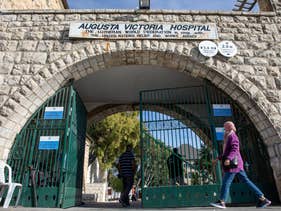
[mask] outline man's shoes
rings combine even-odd
[[[264,208],[270,205],[271,203],[271,201],[266,198],[264,198],[264,200],[259,199],[259,200],[256,207],[259,208]]]
[[[210,203],[211,206],[216,207],[221,209],[225,209],[226,208],[225,204],[226,203],[220,200],[218,200],[218,201],[214,203]]]

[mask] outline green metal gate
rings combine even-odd
[[[64,208],[77,205],[81,203],[83,170],[83,164],[86,128],[86,110],[80,98],[72,86],[67,86],[59,90],[42,105],[32,116],[25,125],[17,136],[8,158],[8,162],[11,166],[13,170],[13,177],[15,181],[23,184],[23,191],[20,204],[24,206],[43,207],[60,207]],[[58,112],[54,112],[57,108]]]
[[[238,130],[238,135],[241,140],[241,147],[242,155],[245,161],[245,168],[250,178],[274,201],[278,201],[278,197],[267,153],[260,137],[254,126],[245,114],[234,101],[221,91],[206,82],[204,85],[200,86],[170,89],[165,89],[142,91],[140,95],[141,143],[142,153],[142,201],[143,207],[173,207],[196,206],[207,206],[212,202],[218,199],[220,191],[222,175],[222,171],[219,165],[213,166],[211,160],[222,152],[222,129],[224,121],[231,120],[235,122]],[[235,180],[231,188],[230,193],[229,202],[236,203],[253,203],[255,200],[254,194],[244,185]],[[170,160],[180,163],[172,166]],[[174,147],[177,149],[178,153],[173,152]]]

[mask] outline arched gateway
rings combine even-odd
[[[123,84],[129,84],[126,78],[131,74],[143,70],[159,73],[159,80],[164,70],[169,72],[169,76],[178,75],[185,79],[186,84],[179,86],[194,87],[190,84],[205,88],[206,92],[197,92],[203,96],[210,96],[207,112],[211,115],[210,107],[214,104],[230,104],[232,109],[237,108],[237,114],[244,116],[254,135],[253,142],[266,148],[252,154],[263,155],[266,161],[257,165],[266,165],[265,178],[269,178],[274,196],[280,199],[281,191],[281,152],[280,148],[281,144],[280,79],[280,1],[272,1],[275,9],[273,12],[251,13],[232,12],[228,13],[199,13],[191,11],[134,11],[130,10],[52,11],[1,11],[0,52],[1,70],[0,74],[1,90],[0,126],[1,160],[9,158],[13,165],[20,159],[13,155],[12,145],[20,143],[22,151],[17,152],[23,153],[28,165],[22,168],[21,182],[25,183],[30,194],[25,200],[33,200],[34,192],[28,178],[32,172],[25,169],[32,161],[33,151],[39,150],[40,135],[30,136],[30,141],[38,144],[32,145],[29,141],[22,145],[21,132],[36,122],[35,128],[29,128],[37,131],[49,126],[44,119],[45,107],[64,107],[63,122],[50,121],[59,126],[60,122],[63,126],[62,131],[67,134],[66,122],[76,131],[78,121],[84,122],[82,113],[87,111],[83,108],[83,93],[79,93],[82,97],[82,101],[77,96],[77,92],[68,83],[71,78],[78,91],[83,81],[101,74],[112,74],[127,69],[123,74]],[[128,38],[114,39],[107,37],[96,39],[69,38],[68,34],[71,22],[113,24],[137,23],[146,24],[210,24],[217,28],[218,37],[213,40],[217,44],[222,41],[232,40],[238,48],[238,53],[230,58],[218,54],[211,58],[202,56],[198,50],[199,38],[183,39],[151,39],[147,38],[132,39]],[[195,121],[196,111],[171,106],[172,98],[168,99],[168,105],[159,104],[161,94],[153,101],[152,94],[146,99],[142,94],[142,100],[114,102],[107,101],[93,107],[87,106],[88,120],[99,120],[112,113],[134,109],[141,103],[152,103],[143,105],[142,110],[156,111],[169,114],[178,120],[180,115],[187,118],[181,122],[197,125],[197,134],[202,134],[210,140],[214,140],[214,129],[216,125],[199,118]],[[67,186],[61,171],[58,177],[50,182],[58,189],[52,189],[52,195],[45,196],[46,203],[40,206],[72,206],[80,200],[76,187]],[[154,182],[156,189],[146,192],[147,202],[143,205],[154,207],[153,200],[159,200],[157,194],[162,183]],[[64,159],[68,159],[66,152],[62,157],[59,150],[52,156],[60,158],[48,162],[58,162],[58,170],[66,168]],[[139,78],[138,84],[142,85],[138,91],[160,87],[145,86],[146,81]],[[176,200],[188,189],[184,189],[170,196]],[[35,147],[27,150],[23,147],[30,144]],[[45,130],[40,136],[51,136]],[[72,181],[80,180],[70,173]],[[176,83],[172,85],[159,88],[174,88]],[[49,156],[51,150],[39,156]],[[204,123],[208,130],[198,127]],[[45,181],[42,187],[50,188]],[[221,99],[215,102],[215,94]],[[185,96],[185,92],[179,91],[181,96]],[[56,201],[50,205],[48,200]],[[180,202],[184,206],[191,204]],[[54,149],[61,149],[55,144]],[[215,193],[213,189],[207,194]],[[187,105],[193,102],[186,100]],[[79,152],[73,149],[78,157]],[[159,195],[162,199],[168,196]],[[191,93],[197,93],[195,88]],[[219,185],[219,179],[214,183]],[[164,82],[168,84],[168,77]],[[212,187],[208,183],[206,187]],[[254,157],[252,161],[257,161]]]

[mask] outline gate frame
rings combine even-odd
[[[140,117],[141,145],[141,160],[142,164],[141,167],[142,189],[142,196],[143,198],[142,203],[143,207],[148,208],[154,208],[186,206],[204,206],[202,203],[198,205],[183,201],[179,200],[177,197],[178,192],[181,196],[185,189],[188,193],[187,189],[190,189],[190,191],[193,191],[190,186],[180,186],[173,190],[170,189],[176,187],[167,187],[163,186],[157,187],[149,187],[152,188],[159,188],[159,194],[163,194],[162,198],[166,197],[164,193],[172,192],[177,191],[171,194],[172,198],[177,198],[174,202],[169,201],[169,202],[162,201],[158,204],[152,202],[154,201],[144,200],[144,197],[148,197],[145,195],[148,194],[149,199],[153,199],[153,195],[148,192],[145,192],[144,179],[144,153],[144,135],[145,135],[143,127],[143,111],[145,111],[143,105],[143,99],[142,92],[150,92],[162,90],[177,89],[179,88],[168,88],[166,89],[148,90],[140,91],[139,97],[140,101]],[[206,80],[202,86],[205,90],[205,95],[208,112],[208,117],[210,126],[211,136],[213,140],[212,145],[213,143],[214,155],[217,156],[218,154],[218,142],[214,136],[215,132],[215,126],[213,112],[211,107],[212,105],[209,95],[208,86],[215,87],[209,82]],[[246,193],[247,197],[239,202],[238,198],[233,194],[237,193],[238,195],[241,189],[247,191],[242,183],[235,183],[231,188],[229,196],[230,200],[234,203],[253,203],[256,199],[252,192]],[[215,196],[219,194],[222,182],[222,171],[220,165],[216,165],[216,175],[218,175],[215,185],[207,185],[208,186],[213,186],[212,192],[214,189],[214,198],[210,201],[214,201],[218,198]],[[229,103],[231,106],[233,112],[234,107],[238,107],[239,112],[244,112],[242,108],[231,98],[221,90],[216,88],[220,93],[221,97],[228,97]],[[270,187],[274,188],[273,189],[272,200],[278,202],[278,193],[276,187],[275,180],[272,181],[269,181]],[[269,190],[266,184],[260,184],[262,188],[268,192]],[[258,133],[253,123],[247,115],[246,117],[250,122],[250,123],[255,129],[256,133]],[[201,186],[204,187],[201,191],[206,193],[206,185],[205,185]],[[273,172],[271,167],[269,164],[269,168],[271,168],[272,178],[274,177]],[[230,119],[234,118],[233,113]],[[191,87],[182,87],[185,88],[193,88]],[[205,204],[205,205],[209,206],[209,203]],[[194,188],[199,188],[198,186]],[[243,196],[243,191],[241,193]],[[203,195],[200,197],[204,197]]]

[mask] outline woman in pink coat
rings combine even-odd
[[[240,181],[248,185],[248,186],[255,194],[258,200],[257,208],[264,208],[271,204],[271,201],[264,197],[264,195],[258,187],[254,184],[252,182],[247,176],[244,170],[244,166],[242,158],[240,152],[239,144],[239,140],[236,134],[236,129],[234,123],[230,121],[224,122],[224,135],[223,154],[217,158],[214,162],[216,163],[218,159],[222,161],[224,174],[221,188],[220,199],[216,202],[210,205],[219,208],[226,208],[225,202],[229,193],[230,186],[236,174]],[[235,166],[231,161],[235,160]]]

